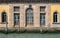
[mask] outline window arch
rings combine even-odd
[[[7,19],[6,14],[6,12],[2,12],[2,23],[6,23],[7,20],[5,19]]]
[[[26,25],[31,24],[33,24],[33,9],[31,8],[27,8],[26,11]]]
[[[57,22],[58,20],[58,19],[57,16],[58,18],[58,13],[56,12],[54,12],[53,17],[53,22]]]

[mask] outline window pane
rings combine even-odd
[[[53,16],[53,22],[57,22],[57,12],[55,12]]]
[[[17,11],[18,12],[19,11],[19,7],[17,6],[15,6],[14,9],[15,13]]]
[[[19,15],[20,17],[19,13],[14,13],[14,25],[18,25],[19,23]]]
[[[40,25],[45,25],[45,13],[40,13]]]
[[[5,23],[6,23],[6,13],[4,11],[2,14],[2,22]]]
[[[28,8],[26,12],[26,24],[33,24],[33,12],[32,8]]]
[[[45,12],[45,6],[40,6],[40,10],[41,12]]]

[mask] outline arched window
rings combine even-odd
[[[6,13],[4,11],[2,14],[2,23],[6,23],[7,19],[6,21]]]
[[[58,16],[57,12],[54,12],[53,17],[53,22],[57,22],[57,16]]]
[[[26,8],[26,25],[31,24],[33,24],[33,9],[32,8],[28,8],[27,10]]]

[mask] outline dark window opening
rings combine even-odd
[[[7,17],[5,12],[3,12],[2,15],[2,23],[6,23],[7,21]]]
[[[14,6],[14,12],[19,12],[19,6]]]
[[[57,22],[57,12],[54,12],[53,17],[53,22]]]
[[[40,12],[45,12],[45,10],[46,6],[40,6]]]

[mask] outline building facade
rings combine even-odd
[[[46,1],[42,0],[30,0],[32,1],[28,0],[18,0],[14,1],[14,0],[13,1],[7,0],[9,1],[5,0],[7,1],[2,0],[4,1],[0,1],[0,29],[1,27],[5,28],[7,25],[8,29],[10,29],[16,27],[22,29],[31,29],[29,30],[36,29],[40,29],[38,30],[43,29],[49,29],[54,28],[55,29],[60,28],[60,14],[59,16],[60,12],[60,2],[59,4],[60,1],[53,0],[55,1],[49,0],[44,0]]]

